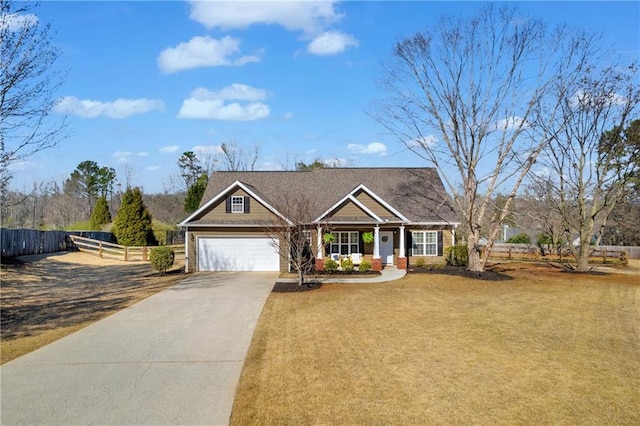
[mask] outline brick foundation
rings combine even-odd
[[[324,258],[320,259],[316,258],[315,261],[315,270],[318,271],[323,271],[325,262]]]
[[[372,270],[375,271],[382,271],[382,259],[380,258],[373,258],[372,261]]]
[[[406,270],[407,268],[407,258],[405,257],[399,257],[397,260],[397,268],[400,269]]]

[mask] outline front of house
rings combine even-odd
[[[270,231],[276,223],[292,223],[291,201],[309,200],[304,206],[309,220],[307,226],[309,243],[314,248],[316,269],[323,269],[327,259],[341,260],[347,257],[357,262],[368,261],[376,271],[391,265],[404,269],[417,262],[432,263],[443,262],[445,249],[454,244],[457,220],[441,181],[435,170],[430,168],[327,168],[305,171],[215,172],[211,178],[199,209],[179,224],[186,230],[186,272],[207,271],[290,271],[290,265],[282,241],[275,240]]]

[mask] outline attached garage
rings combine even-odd
[[[197,239],[198,255],[198,271],[280,271],[280,260],[278,252],[273,246],[271,238],[257,237],[201,237]]]

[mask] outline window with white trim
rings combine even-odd
[[[359,232],[347,231],[349,232],[337,232],[331,232],[334,238],[332,243],[330,245],[330,253],[333,254],[349,255],[352,253],[359,253]]]
[[[232,196],[231,199],[231,212],[234,213],[244,213],[244,197],[242,196]]]
[[[438,256],[438,231],[412,231],[412,254],[415,256]]]

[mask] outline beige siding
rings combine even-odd
[[[394,214],[364,191],[361,191],[356,197],[356,199],[377,215],[381,217],[395,217],[396,215]]]
[[[226,213],[226,207],[225,203],[227,197],[223,197],[217,204],[211,207],[209,211],[208,211],[198,219],[203,221],[224,222],[234,221],[235,222],[244,222],[267,221],[273,220],[275,216],[272,212],[265,207],[256,200],[250,197],[250,212],[246,214],[244,213]],[[239,188],[228,196],[248,196],[248,194]]]
[[[440,264],[445,262],[445,256],[447,248],[452,247],[452,231],[449,229],[427,229],[422,228],[418,229],[409,229],[408,232],[415,231],[426,231],[435,230],[443,232],[443,251],[442,249],[443,256],[413,256],[409,258],[409,266],[415,265],[417,259],[423,259],[426,264]]]
[[[339,207],[331,217],[338,217],[359,218],[363,218],[367,219],[371,217],[358,206],[352,202],[348,200],[343,206]]]

